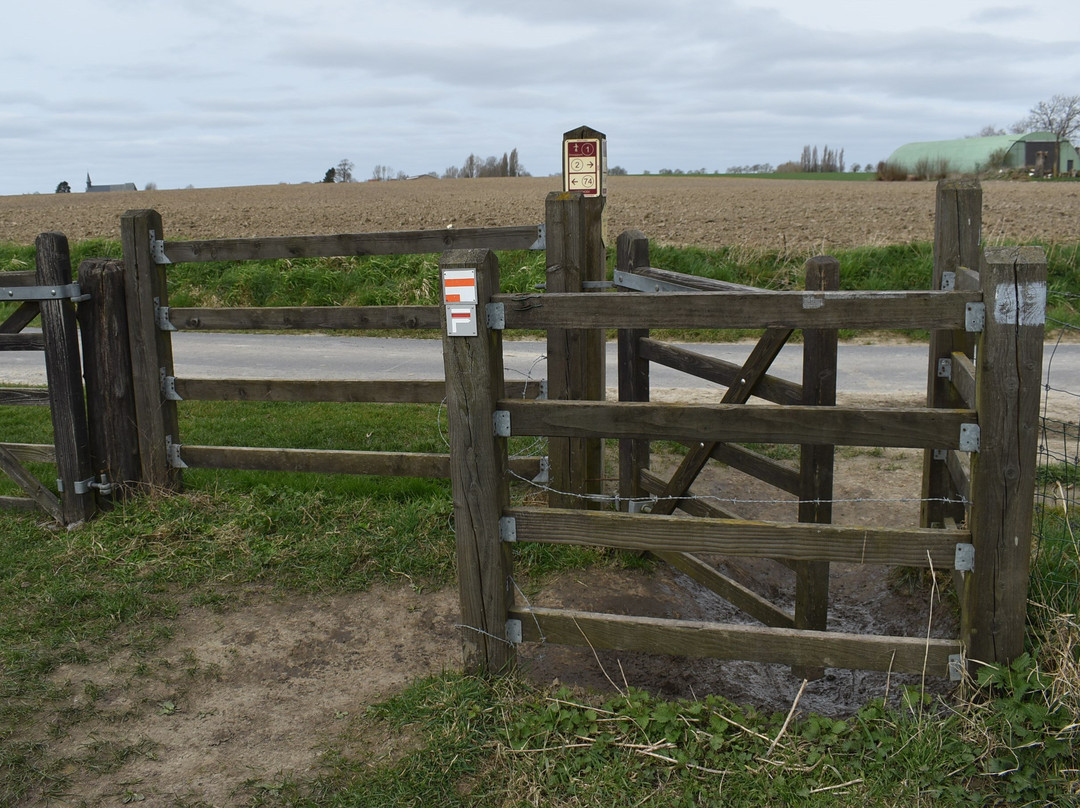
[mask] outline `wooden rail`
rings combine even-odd
[[[545,234],[543,225],[524,226],[481,228],[449,228],[441,230],[405,231],[317,236],[294,236],[188,241],[164,241],[161,246],[162,263],[203,262],[331,257],[441,253],[448,250],[482,247],[495,250],[544,250]]]

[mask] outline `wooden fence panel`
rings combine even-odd
[[[61,508],[64,523],[71,524],[87,520],[96,510],[94,491],[88,486],[93,481],[82,379],[78,332],[74,305],[70,299],[40,300],[42,331],[45,342],[46,371],[52,404],[51,408],[56,455],[58,480],[62,486]],[[67,238],[59,233],[42,233],[36,240],[37,282],[43,286],[65,286],[72,283],[73,276]]]
[[[920,638],[871,636],[832,632],[821,632],[591,613],[538,607],[511,608],[510,616],[521,623],[523,640],[585,646],[598,649],[674,654],[688,657],[745,660],[785,664],[795,667],[814,665],[949,677],[950,657],[960,652],[960,645],[955,641]]]
[[[977,269],[979,265],[982,212],[982,190],[978,180],[943,180],[937,185],[932,289],[941,290],[947,273],[952,273],[954,278],[961,268]],[[973,398],[966,398],[948,378],[939,372],[939,362],[950,360],[955,354],[971,356],[974,345],[974,334],[955,330],[933,330],[930,334],[927,407],[957,407],[972,406]],[[924,451],[921,524],[926,527],[943,524],[946,517],[960,520],[964,519],[964,505],[959,502],[950,505],[944,500],[958,500],[957,492],[951,484],[945,458],[936,458],[933,448]],[[962,279],[954,288],[961,289],[965,285]]]
[[[357,234],[268,237],[193,241],[166,241],[162,246],[162,254],[171,263],[356,256],[438,253],[453,249],[530,250],[543,249],[545,239],[544,228],[538,225],[485,228],[449,228],[437,230],[403,231]]]
[[[545,217],[548,230],[547,266],[547,294],[581,293],[587,282],[604,280],[605,258],[602,237],[602,198],[586,198],[579,192],[553,192],[547,196]],[[550,399],[603,401],[605,394],[604,334],[602,330],[577,327],[578,323],[571,322],[547,330],[547,373]],[[584,496],[602,491],[603,465],[603,444],[599,440],[556,438],[549,441],[550,479],[549,504],[562,507],[585,507],[588,501]],[[585,293],[586,298],[602,297],[594,293]]]
[[[965,593],[964,636],[970,660],[1005,663],[1023,652],[1032,537],[1032,510],[1034,498],[1046,295],[1046,258],[1041,248],[986,248],[980,272],[986,310],[985,325],[977,349],[976,397],[981,431],[978,451],[972,454],[970,526],[974,546],[975,566]]]
[[[803,392],[802,405],[814,407],[834,407],[836,403],[838,333],[836,329],[806,329],[804,333],[802,387]],[[798,508],[798,521],[806,523],[832,523],[834,445],[827,444],[802,444],[800,455],[800,500]],[[793,566],[796,576],[795,605],[795,628],[826,631],[829,599],[829,561],[820,557],[812,560],[800,561]],[[805,286],[808,291],[835,292],[840,286],[839,263],[832,257],[823,256],[810,259],[805,267]],[[794,671],[797,676],[807,679],[818,679],[825,675],[822,667],[809,667]]]
[[[974,410],[940,410],[921,408],[783,407],[771,405],[667,405],[663,404],[541,401],[527,402],[505,399],[499,401],[499,408],[509,413],[513,435],[526,436],[602,437],[680,441],[686,443],[701,441],[828,444],[858,446],[923,448],[929,446],[960,448],[961,427],[978,422]]]
[[[127,211],[121,218],[121,235],[125,269],[125,288],[136,415],[138,424],[140,468],[140,482],[153,488],[178,490],[181,483],[180,469],[172,467],[168,454],[168,445],[179,437],[176,404],[164,395],[162,378],[174,376],[171,340],[168,332],[159,327],[158,315],[161,309],[168,306],[168,293],[164,270],[153,257],[153,243],[164,238],[162,219],[154,210]]]
[[[452,336],[444,332],[443,343],[448,418],[455,525],[464,658],[466,670],[501,671],[513,662],[513,649],[506,637],[506,618],[513,599],[511,574],[512,563],[509,545],[500,540],[500,518],[508,502],[506,438],[496,436],[494,426],[495,402],[504,385],[501,332],[488,328],[484,316],[477,316],[477,336]],[[484,305],[499,288],[498,263],[493,253],[485,250],[444,253],[440,261],[441,272],[463,269],[475,269],[478,309],[482,313]]]

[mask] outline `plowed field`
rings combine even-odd
[[[101,237],[118,239],[120,214],[129,209],[154,208],[162,214],[167,238],[226,238],[531,224],[543,222],[545,195],[561,186],[558,177],[512,179],[440,180],[292,185],[89,194],[0,196],[0,241],[30,244],[39,232],[58,229],[74,241]],[[898,183],[773,180],[701,177],[612,177],[609,182],[606,229],[610,241],[625,228],[637,228],[659,243],[706,246],[734,245],[823,252],[839,248],[932,240],[936,186],[927,182]],[[984,187],[984,240],[988,243],[1040,241],[1074,243],[1080,240],[1080,183],[985,182]]]

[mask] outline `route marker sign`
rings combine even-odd
[[[587,197],[606,197],[606,138],[602,133],[584,127],[564,135],[563,146],[564,191],[580,191]]]

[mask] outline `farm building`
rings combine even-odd
[[[1048,173],[1052,171],[1056,147],[1055,136],[1052,132],[1035,132],[1022,135],[1006,135],[943,141],[909,143],[895,150],[887,162],[911,174],[926,173],[927,168],[933,173],[976,173],[992,166],[1013,169],[1027,169],[1040,173]],[[1080,170],[1080,157],[1072,143],[1065,141],[1060,144],[1058,174],[1065,174]]]
[[[136,183],[129,183],[106,185],[93,185],[90,176],[88,173],[86,180],[86,192],[100,192],[123,191],[137,191]]]

